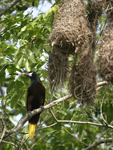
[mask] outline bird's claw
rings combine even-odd
[[[32,111],[28,111],[28,116],[30,117],[32,113],[30,112]]]
[[[43,105],[42,107],[41,105],[40,107],[43,112],[44,108]]]

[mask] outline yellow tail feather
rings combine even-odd
[[[29,138],[32,139],[34,135],[36,125],[34,124],[29,123]]]

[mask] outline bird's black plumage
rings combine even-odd
[[[40,106],[44,106],[45,96],[45,89],[40,80],[39,76],[38,76],[34,71],[32,77],[30,77],[31,81],[31,83],[29,87],[28,86],[27,97],[27,111],[31,111],[40,107]],[[37,114],[30,119],[29,122],[33,124],[37,124],[37,123],[39,119],[40,114],[41,113]]]
[[[45,96],[45,88],[42,84],[40,79],[37,73],[35,72],[30,72],[26,73],[21,73],[21,75],[25,75],[29,77],[31,79],[31,83],[29,87],[28,86],[27,95],[27,104],[26,102],[27,110],[28,112],[38,108],[40,108],[40,106],[44,106]],[[38,122],[39,121],[40,113],[39,113],[35,115],[31,118],[30,117],[29,124],[29,138],[32,139],[34,134],[33,132],[35,132],[35,126]]]

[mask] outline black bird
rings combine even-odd
[[[35,72],[29,72],[27,73],[20,73],[20,75],[25,75],[27,76],[31,79],[31,83],[29,87],[28,86],[27,95],[27,101],[26,105],[27,107],[27,111],[28,113],[33,110],[39,108],[43,109],[44,104],[45,100],[45,88],[42,84],[40,79],[37,73]],[[31,118],[30,117],[29,124],[29,138],[32,139],[34,135],[36,124],[38,123],[40,115],[40,113],[39,113],[35,115]]]

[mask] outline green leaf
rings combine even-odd
[[[27,59],[25,63],[25,67],[27,71],[27,72],[31,71],[30,65]]]
[[[15,82],[12,82],[8,85],[7,92],[8,93],[14,88],[15,84]]]
[[[23,61],[23,55],[19,60],[16,66],[19,70]]]
[[[25,26],[21,28],[21,32],[25,31],[27,28],[27,26]]]

